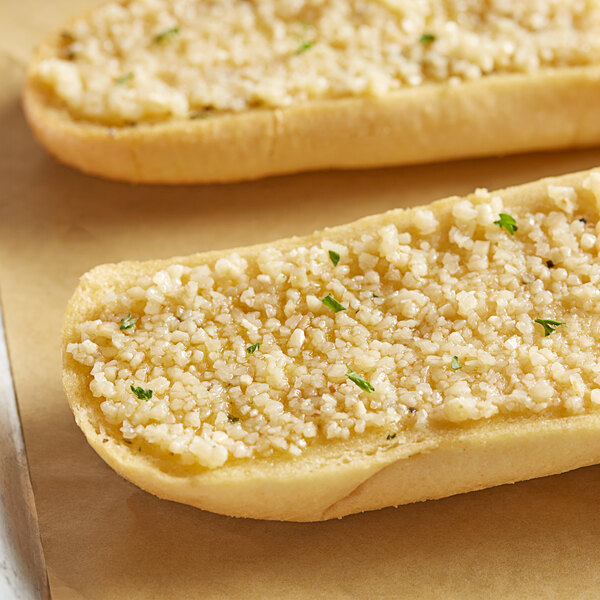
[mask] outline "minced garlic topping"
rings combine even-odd
[[[596,0],[131,0],[122,4],[113,2],[100,7],[62,33],[55,56],[41,60],[35,76],[52,89],[74,117],[109,124],[176,118],[195,118],[213,113],[245,110],[252,107],[283,107],[315,99],[384,95],[404,87],[441,82],[458,83],[500,73],[532,73],[540,70],[600,63],[600,2]]]
[[[122,294],[110,293],[104,300],[106,308],[97,318],[80,324],[80,341],[68,345],[67,351],[90,371],[90,388],[108,424],[129,441],[138,440],[160,452],[177,454],[183,462],[214,468],[233,458],[265,456],[282,451],[298,456],[314,440],[336,440],[380,430],[383,444],[396,433],[472,424],[483,420],[513,417],[577,415],[600,405],[600,241],[595,202],[600,200],[600,173],[594,173],[581,190],[550,185],[545,213],[528,213],[503,203],[502,197],[479,190],[474,201],[458,200],[447,215],[426,208],[399,214],[394,223],[366,230],[358,237],[340,236],[308,246],[263,249],[257,255],[232,253],[213,262],[192,267],[175,264],[139,280]],[[514,217],[517,229],[512,233],[496,223],[501,213]],[[555,323],[549,336],[537,318]],[[586,194],[585,212],[578,203]]]

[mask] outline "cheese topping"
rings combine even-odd
[[[460,83],[496,74],[525,73],[600,63],[600,1],[594,0],[271,0],[131,0],[122,4],[114,2],[101,6],[63,32],[52,56],[40,61],[35,74],[39,82],[48,86],[73,117],[114,126],[135,122],[193,118],[260,107],[284,107],[313,100],[365,96],[382,96],[403,88],[431,83]]]

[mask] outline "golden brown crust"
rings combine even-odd
[[[52,53],[54,36],[40,47],[31,62],[23,96],[25,112],[31,128],[43,146],[60,161],[92,174],[114,179],[143,183],[201,183],[249,180],[272,175],[319,169],[358,168],[418,163],[529,151],[591,146],[600,142],[600,66],[576,67],[542,71],[536,74],[493,75],[457,86],[434,84],[402,90],[381,98],[368,97],[315,101],[287,108],[256,110],[189,121],[174,120],[156,124],[139,124],[134,127],[111,127],[75,120],[34,77],[35,64]]]
[[[141,453],[104,429],[100,411],[89,389],[89,373],[64,350],[68,343],[77,340],[77,324],[97,314],[107,290],[124,290],[134,278],[173,263],[195,265],[209,262],[225,253],[211,252],[185,257],[139,263],[133,262],[99,266],[84,276],[68,306],[63,330],[64,385],[77,422],[94,448],[115,470],[141,487],[159,496],[228,515],[292,521],[317,521],[362,511],[444,496],[564,471],[600,461],[600,414],[595,413],[563,418],[537,418],[489,422],[466,428],[458,427],[420,438],[413,434],[401,434],[392,441],[382,442],[382,436],[374,434],[342,442],[313,444],[300,458],[277,458],[245,460],[213,470],[178,466],[174,461]],[[404,220],[410,211],[392,211],[299,239],[288,239],[269,245],[280,247],[314,242],[324,236],[333,240],[359,235],[364,229]],[[543,205],[548,183],[581,187],[587,172],[515,187],[502,193],[506,205],[525,205],[534,211]],[[438,215],[447,213],[457,199],[450,198],[431,205]],[[261,250],[260,246],[237,250],[240,254],[251,255]]]

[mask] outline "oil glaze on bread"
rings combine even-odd
[[[75,417],[91,445],[117,472],[153,494],[223,514],[278,520],[317,521],[388,506],[440,497],[565,471],[600,461],[600,269],[598,227],[600,192],[600,172],[584,172],[490,193],[482,189],[465,198],[452,198],[408,210],[397,210],[313,234],[258,246],[148,262],[127,262],[100,266],[83,276],[67,310],[64,327],[64,385]]]
[[[287,0],[131,0],[102,6],[66,24],[38,48],[29,68],[23,99],[29,123],[42,144],[61,161],[96,175],[129,181],[163,183],[231,181],[313,169],[369,167],[538,150],[586,146],[600,143],[600,4],[595,0],[506,1],[404,0],[393,2],[333,0],[292,2]]]

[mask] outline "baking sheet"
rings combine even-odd
[[[121,479],[94,454],[77,428],[67,406],[60,382],[59,338],[63,309],[81,273],[98,263],[128,259],[146,259],[261,242],[337,224],[391,208],[412,205],[482,187],[494,188],[599,165],[600,149],[362,172],[316,173],[227,186],[139,187],[93,179],[55,163],[31,138],[18,103],[25,62],[33,45],[54,25],[94,2],[24,0],[0,3],[0,190],[0,281],[8,338],[53,599],[205,599],[506,598],[600,598],[600,467],[590,467],[559,476],[317,524],[285,524],[226,518],[155,498]]]

